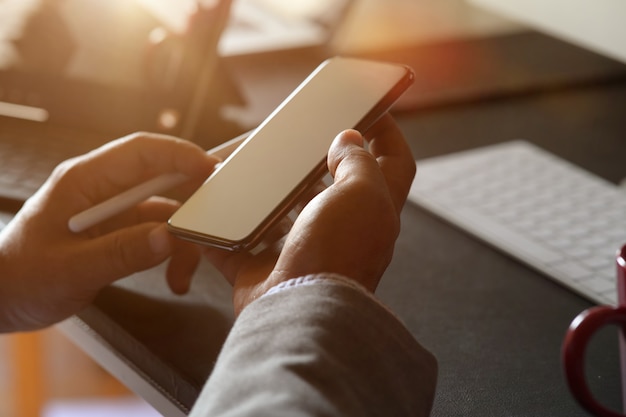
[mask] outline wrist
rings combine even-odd
[[[233,295],[234,312],[236,317],[251,303],[260,298],[271,288],[291,278],[282,274],[273,271],[260,281],[257,277],[250,282],[240,279],[235,280]]]

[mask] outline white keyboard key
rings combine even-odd
[[[579,280],[584,278],[588,278],[593,275],[593,271],[588,268],[586,268],[578,263],[568,259],[564,262],[554,264],[547,266],[547,270],[551,273],[561,276],[567,277],[573,280]]]
[[[610,280],[604,279],[600,277],[595,277],[588,280],[582,281],[581,284],[583,286],[590,289],[593,293],[601,293],[609,291],[613,288],[615,288],[616,284],[614,280]]]
[[[597,257],[592,257],[581,260],[581,263],[585,266],[593,270],[605,270],[613,265],[613,260],[604,256],[600,257],[596,256]]]

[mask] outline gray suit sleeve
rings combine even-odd
[[[292,288],[263,297],[249,305],[238,318],[224,346],[211,375],[191,413],[191,417],[224,416],[428,416],[435,392],[437,366],[434,357],[418,343],[394,315],[368,295],[358,289],[328,280],[317,284]]]

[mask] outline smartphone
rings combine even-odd
[[[199,243],[235,251],[250,248],[259,243],[265,232],[284,216],[290,212],[306,190],[322,178],[326,171],[326,156],[330,145],[338,133],[351,127],[364,133],[388,109],[413,82],[413,71],[404,65],[344,57],[335,57],[325,61],[310,74],[250,135],[213,173],[204,183],[169,219],[169,230],[179,237]]]

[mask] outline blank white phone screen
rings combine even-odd
[[[207,180],[199,189],[170,219],[170,226],[178,233],[188,231],[193,235],[235,242],[244,240],[259,227],[293,190],[325,159],[330,145],[337,134],[346,129],[355,127],[389,92],[396,85],[408,75],[405,66],[347,58],[332,58],[319,66],[246,140]]]

